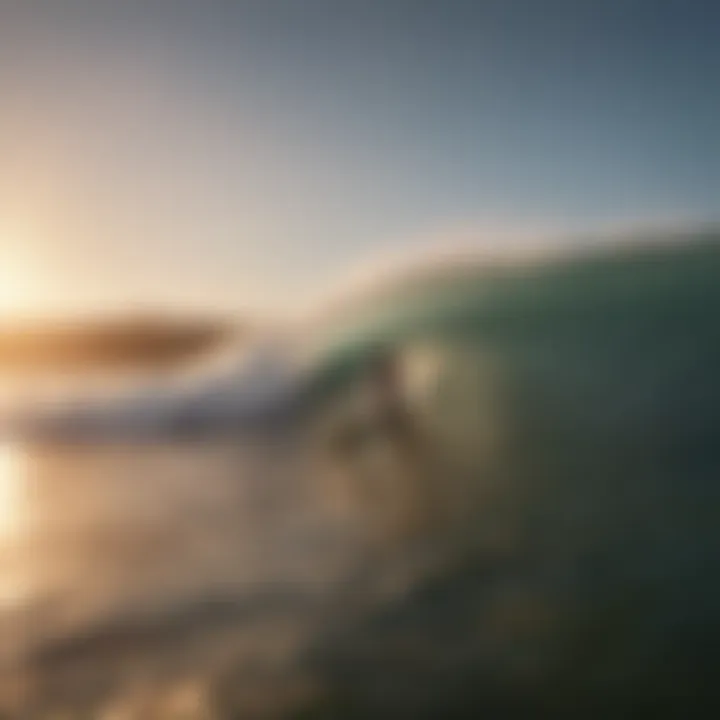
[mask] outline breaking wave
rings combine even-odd
[[[714,679],[720,626],[720,587],[711,571],[720,559],[717,517],[719,455],[720,245],[712,233],[671,243],[592,253],[526,265],[469,265],[414,273],[353,295],[351,302],[288,333],[266,335],[244,355],[187,378],[165,394],[157,390],[52,416],[61,423],[86,418],[92,443],[14,441],[0,472],[32,489],[21,521],[0,554],[5,603],[0,616],[0,701],[11,717],[214,717],[286,718],[299,717],[611,717],[678,707],[686,717],[720,704]],[[367,410],[367,367],[388,351],[398,359],[408,415],[395,425]],[[180,441],[163,430],[179,427],[178,417],[195,419]],[[136,438],[119,431],[140,427]],[[197,431],[219,419],[211,433]]]

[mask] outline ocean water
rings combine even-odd
[[[720,245],[711,234],[670,243],[522,266],[463,268],[415,276],[363,297],[304,336],[302,386],[286,422],[246,423],[209,434],[37,442],[14,437],[0,446],[0,706],[8,717],[135,718],[711,717],[720,700],[714,679],[720,642],[720,487],[720,384],[716,378],[720,359]],[[377,414],[372,401],[373,363],[379,353],[396,357],[407,413],[399,424]]]

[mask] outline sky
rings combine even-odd
[[[91,0],[0,0],[0,312],[53,314],[119,312],[164,308],[258,311],[294,304],[357,265],[389,252],[411,255],[421,247],[471,237],[478,245],[498,245],[532,233],[643,224],[711,222],[717,220],[720,185],[720,4],[715,0]]]

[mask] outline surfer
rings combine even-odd
[[[331,460],[345,480],[341,481],[356,507],[373,518],[371,525],[384,527],[383,535],[404,536],[425,530],[431,513],[431,492],[425,481],[429,444],[421,431],[421,426],[408,401],[402,358],[395,348],[381,348],[368,360],[365,371],[358,380],[356,403],[350,402],[350,416],[335,422],[329,439]]]

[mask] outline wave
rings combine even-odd
[[[16,566],[40,601],[6,620],[3,653],[14,636],[26,666],[36,672],[34,696],[55,707],[113,708],[136,690],[168,695],[189,679],[204,684],[219,718],[251,714],[258,705],[288,693],[286,710],[270,709],[259,717],[295,717],[308,681],[317,717],[535,717],[540,707],[553,717],[611,717],[675,702],[678,716],[702,716],[704,699],[717,705],[715,675],[720,587],[712,575],[719,551],[717,527],[720,329],[720,249],[717,236],[705,234],[654,247],[598,250],[520,265],[477,263],[419,268],[355,293],[344,306],[321,306],[310,322],[258,336],[246,355],[236,352],[168,385],[161,403],[151,391],[94,408],[119,423],[106,426],[112,438],[146,406],[154,415],[138,435],[153,437],[184,409],[169,402],[193,397],[201,417],[225,417],[222,405],[256,428],[260,417],[294,416],[302,430],[316,418],[316,408],[353,401],[365,368],[390,351],[402,359],[402,392],[420,401],[413,408],[419,440],[408,453],[401,435],[337,437],[338,422],[329,434],[272,434],[267,442],[171,443],[141,447],[56,447],[42,483],[45,446],[31,469],[37,531]]]
[[[248,426],[266,419],[287,416],[309,399],[312,403],[342,384],[380,352],[399,349],[406,342],[451,335],[481,340],[501,334],[544,333],[551,339],[563,326],[618,322],[628,325],[664,312],[697,311],[708,302],[718,305],[719,235],[713,230],[669,236],[613,238],[612,242],[592,244],[583,251],[570,243],[556,244],[553,253],[523,257],[514,254],[505,262],[465,253],[424,262],[409,262],[381,272],[375,281],[348,285],[349,290],[323,302],[294,327],[268,328],[237,347],[229,347],[185,374],[172,374],[104,399],[78,393],[61,400],[47,398],[0,413],[0,430],[6,435],[48,435],[153,437],[174,432],[204,432]]]

